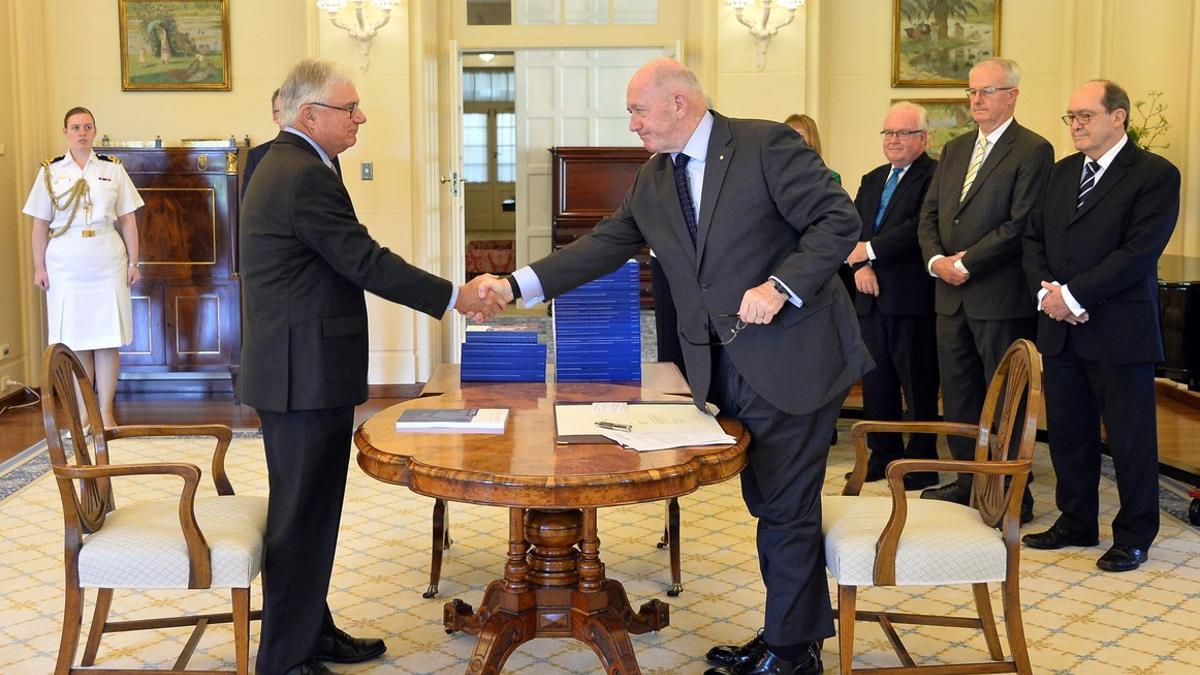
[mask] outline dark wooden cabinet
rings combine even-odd
[[[133,342],[122,350],[121,391],[229,392],[240,354],[240,286],[237,272],[238,152],[235,148],[168,147],[164,148],[98,148],[99,152],[118,156],[146,204],[138,213],[139,241],[142,280],[133,287]]]
[[[1159,260],[1158,277],[1161,331],[1163,335],[1165,360],[1158,367],[1158,375],[1188,384],[1191,390],[1200,390],[1200,258],[1175,255],[1162,255]]]
[[[557,147],[549,149],[553,158],[552,195],[552,242],[555,249],[563,247],[588,232],[601,220],[614,212],[634,182],[637,171],[652,155],[641,147]],[[640,269],[640,300],[643,309],[653,309],[648,249],[643,249],[638,258]]]

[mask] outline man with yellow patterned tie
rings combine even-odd
[[[938,358],[942,381],[943,416],[948,421],[977,423],[988,383],[1001,357],[1015,339],[1034,337],[1037,313],[1031,309],[1021,263],[1021,241],[1030,214],[1039,202],[1053,162],[1053,148],[1044,138],[1018,124],[1013,117],[1019,90],[1020,71],[1015,61],[991,57],[976,64],[969,73],[968,102],[979,131],[961,135],[946,144],[923,204],[917,233],[928,272],[936,278],[935,301]],[[960,473],[956,481],[923,492],[921,497],[968,503],[973,475]],[[973,459],[974,439],[951,437],[948,442],[954,459]],[[1022,507],[1021,523],[1032,519],[1032,499],[1027,488]]]

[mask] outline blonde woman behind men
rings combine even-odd
[[[785,119],[784,123],[790,126],[797,131],[810,147],[823,159],[822,147],[819,132],[815,122],[809,115],[793,113],[789,117]],[[840,174],[830,169],[835,180],[840,184],[841,180]]]
[[[68,152],[42,163],[23,211],[33,218],[33,241],[34,283],[47,293],[48,342],[61,342],[76,351],[97,388],[103,426],[115,427],[114,402],[119,370],[119,348],[132,340],[130,286],[138,280],[138,233],[134,211],[145,204],[117,158],[96,154],[93,149],[96,132],[95,118],[87,108],[74,107],[65,114],[63,133],[68,142]]]

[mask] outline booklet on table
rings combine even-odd
[[[504,433],[509,409],[484,408],[450,409],[409,408],[404,411],[396,421],[396,431],[454,431],[462,433]]]

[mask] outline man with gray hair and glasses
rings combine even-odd
[[[969,71],[967,94],[971,114],[979,128],[949,141],[944,148],[923,205],[917,232],[927,271],[935,280],[936,331],[944,417],[946,421],[978,423],[989,380],[1007,349],[1017,339],[1034,337],[1037,313],[1028,300],[1028,290],[1021,264],[1021,242],[1030,214],[1039,204],[1053,159],[1053,148],[1044,138],[1018,124],[1013,116],[1019,92],[1020,71],[1015,61],[993,57],[979,62]],[[954,482],[922,492],[922,497],[968,504],[974,476],[961,472]],[[955,460],[974,459],[975,443],[971,438],[952,437],[947,440]],[[1033,518],[1032,496],[1026,488],[1020,519],[1023,524]]]
[[[243,314],[242,358],[238,385],[241,401],[254,407],[261,418],[270,489],[264,549],[263,622],[256,666],[257,673],[299,675],[329,673],[323,662],[356,663],[381,656],[386,649],[382,640],[354,638],[337,628],[326,603],[345,491],[355,407],[367,399],[368,331],[364,290],[438,318],[453,308],[474,319],[487,318],[503,307],[503,302],[479,288],[486,274],[461,287],[416,268],[376,242],[357,218],[336,157],[356,142],[358,129],[367,119],[347,71],[332,62],[308,58],[291,69],[280,90],[280,133],[262,160],[244,196],[240,235]]]
[[[928,120],[925,108],[907,101],[894,104],[884,119],[880,136],[887,163],[864,175],[854,201],[863,224],[860,241],[847,259],[853,271],[856,288],[855,304],[864,340],[877,366],[863,375],[863,419],[928,421],[937,419],[938,374],[934,310],[934,281],[926,271],[916,233],[921,204],[938,163],[928,155]],[[870,453],[866,481],[883,480],[888,463],[900,459],[937,459],[936,435],[911,433],[906,447],[901,433],[869,434]],[[907,491],[928,487],[937,482],[936,474],[923,472],[903,476]]]

